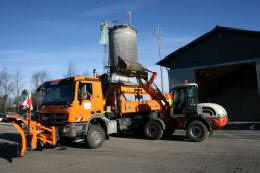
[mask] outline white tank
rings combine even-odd
[[[116,72],[116,70],[118,66],[118,58],[119,56],[122,60],[126,60],[128,62],[133,62],[138,63],[137,50],[137,31],[132,27],[128,25],[115,25],[117,26],[110,27],[109,30],[109,51],[110,63],[111,69],[110,67],[110,72]]]

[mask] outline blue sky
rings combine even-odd
[[[20,69],[27,83],[26,87],[30,89],[30,77],[33,72],[41,70],[47,70],[52,78],[58,78],[63,77],[69,63],[72,62],[78,73],[88,70],[90,72],[95,68],[102,74],[103,60],[104,55],[103,48],[98,44],[99,34],[99,25],[105,19],[110,21],[117,20],[121,23],[125,23],[124,14],[127,10],[132,10],[133,22],[138,31],[138,56],[141,63],[152,70],[159,71],[159,67],[154,64],[158,61],[158,54],[156,38],[154,33],[154,29],[159,23],[162,29],[162,55],[165,56],[180,47],[184,45],[218,25],[232,27],[242,28],[252,30],[260,30],[260,1],[254,0],[219,0],[217,1],[203,0],[104,0],[25,0],[0,0],[0,68],[6,68],[12,72]],[[166,91],[168,87],[168,80],[165,80]],[[163,75],[167,78],[166,70]]]

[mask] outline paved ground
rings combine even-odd
[[[125,173],[136,172],[147,172],[151,173],[156,172],[210,172],[260,172],[260,131],[254,130],[227,130],[217,131],[212,138],[204,142],[200,143],[191,142],[185,137],[183,132],[179,131],[169,139],[153,141],[141,139],[111,137],[102,148],[93,150],[86,149],[83,145],[76,145],[76,144],[59,149],[45,149],[42,151],[27,152],[24,158],[16,158],[16,147],[19,137],[14,129],[8,125],[0,124],[0,172],[6,173],[11,172],[41,173],[42,172],[99,172],[121,172]]]

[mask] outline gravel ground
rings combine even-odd
[[[5,173],[12,172],[36,173],[47,172],[104,172],[108,173],[122,172],[126,173],[139,172],[155,173],[162,172],[225,172],[231,173],[249,172],[260,173],[260,134],[258,130],[223,130],[215,132],[214,136],[206,141],[200,143],[190,142],[182,131],[177,131],[175,135],[168,139],[152,141],[150,140],[121,137],[111,137],[110,140],[107,140],[103,147],[98,149],[86,149],[83,144],[74,144],[60,148],[50,149],[45,149],[42,151],[35,151],[27,152],[23,158],[16,157],[16,150],[19,140],[19,136],[14,128],[7,124],[0,124],[0,164],[1,172]]]

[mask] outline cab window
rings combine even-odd
[[[175,99],[174,100],[174,113],[179,114],[183,112],[183,109],[185,105],[185,90],[183,89],[175,89],[173,90]]]
[[[196,88],[194,87],[190,87],[188,88],[187,89],[187,104],[190,106],[196,106],[197,104],[197,95]]]
[[[177,89],[173,90],[174,102],[179,102],[179,90],[175,90]]]
[[[79,100],[91,100],[93,96],[92,84],[90,83],[80,83],[79,88]]]
[[[185,102],[185,91],[186,90],[182,89],[180,91],[180,102],[183,103]]]

